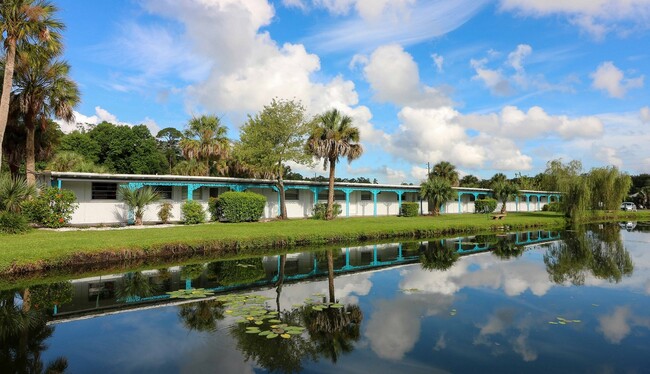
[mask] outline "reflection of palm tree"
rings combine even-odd
[[[221,302],[214,300],[208,300],[187,304],[179,305],[179,316],[183,321],[184,325],[190,330],[203,331],[216,331],[217,327],[217,321],[224,319],[224,310],[223,305]]]
[[[449,269],[458,260],[459,256],[455,249],[443,245],[436,241],[429,241],[420,253],[420,263],[422,268],[426,270],[439,270],[443,271]]]
[[[515,258],[521,256],[524,252],[524,247],[515,244],[510,238],[506,237],[499,237],[496,242],[492,253],[498,257],[502,259],[506,259]]]
[[[49,363],[45,368],[41,358],[41,352],[48,348],[44,343],[54,332],[54,327],[46,326],[46,315],[40,311],[33,309],[26,311],[14,304],[15,292],[2,292],[0,296],[0,367],[4,372],[17,373],[63,373],[67,368],[67,359],[60,357]]]
[[[328,276],[329,301],[332,303],[336,302],[335,299],[334,277],[333,254],[331,249],[327,251]]]
[[[280,256],[280,264],[279,269],[278,280],[276,283],[276,305],[277,309],[276,309],[279,313],[281,310],[280,303],[280,299],[283,285],[284,281],[286,262],[286,254],[284,254]]]
[[[141,272],[132,272],[124,274],[121,282],[116,291],[118,301],[119,299],[125,300],[132,298],[140,298],[152,296],[156,292],[157,288],[155,284],[153,284],[149,278]]]
[[[347,353],[352,352],[354,348],[353,342],[359,341],[360,333],[360,327],[363,316],[362,310],[356,305],[347,305],[342,308],[330,308],[320,311],[315,310],[310,306],[306,306],[302,308],[303,316],[304,321],[311,340],[315,346],[315,350],[322,356],[336,363],[341,355]]]

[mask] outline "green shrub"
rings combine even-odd
[[[418,216],[419,212],[419,204],[415,202],[403,202],[401,206],[401,215],[405,217],[413,217]]]
[[[170,202],[165,202],[161,204],[160,205],[158,215],[159,219],[165,224],[169,222],[170,218],[173,218],[172,210],[173,206]]]
[[[251,192],[238,192],[230,191],[222,194],[216,199],[215,204],[216,217],[219,221],[238,222],[244,222],[257,221],[262,217],[266,203],[266,198],[262,195]]]
[[[205,222],[205,212],[202,206],[199,202],[193,200],[189,200],[182,204],[181,209],[182,218],[184,224],[197,224]]]
[[[2,211],[0,214],[0,232],[8,234],[17,234],[26,232],[30,229],[27,218],[21,214],[8,211]]]
[[[69,190],[59,189],[55,187],[48,187],[41,190],[39,196],[34,199],[23,202],[22,206],[23,212],[27,217],[31,221],[45,226],[51,228],[57,228],[62,227],[70,221],[73,213],[77,207],[76,198],[73,192]]]
[[[494,212],[496,208],[498,203],[497,200],[491,198],[488,198],[484,199],[477,199],[475,202],[475,213],[488,214]]]
[[[210,197],[209,199],[208,206],[208,210],[210,214],[211,220],[212,221],[218,221],[219,219],[217,206],[217,202],[218,198],[216,197]]]
[[[326,219],[327,203],[317,203],[314,207],[312,212],[312,216],[314,219],[318,219],[322,220]],[[341,205],[337,203],[334,203],[332,211],[332,218],[336,218],[337,216],[341,214],[342,210]]]
[[[542,207],[542,211],[560,212],[561,207],[560,206],[559,202],[553,202],[546,204]]]

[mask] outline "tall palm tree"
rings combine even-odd
[[[421,184],[420,195],[423,199],[427,199],[429,202],[429,209],[433,216],[440,214],[440,206],[444,203],[452,199],[454,193],[451,186],[451,183],[447,180],[440,177],[434,177]]]
[[[122,185],[118,190],[118,196],[130,209],[134,211],[135,221],[135,225],[138,226],[143,224],[143,217],[146,206],[158,202],[162,197],[152,188],[148,186],[135,190],[130,189]]]
[[[3,77],[2,93],[0,97],[0,144],[2,144],[8,119],[11,91],[13,84],[14,69],[16,60],[16,52],[18,43],[23,42],[33,43],[37,42],[43,44],[50,52],[61,51],[60,32],[64,27],[63,23],[53,18],[57,8],[48,1],[40,0],[2,0],[0,4],[0,38],[4,37],[5,63]],[[2,161],[0,156],[0,166]]]
[[[445,161],[442,161],[436,164],[435,164],[428,178],[439,177],[445,179],[450,182],[451,186],[457,187],[459,184],[459,174],[455,166],[449,162]]]
[[[70,122],[74,118],[73,108],[80,102],[80,94],[77,84],[69,77],[70,67],[67,62],[54,60],[55,56],[42,46],[34,46],[27,44],[21,44],[17,58],[15,73],[13,99],[17,102],[21,112],[26,131],[25,159],[27,181],[31,184],[35,184],[35,133],[37,125],[45,127],[53,116]]]
[[[349,162],[359,158],[363,152],[363,147],[358,143],[360,140],[360,132],[358,128],[353,126],[353,121],[351,117],[343,114],[335,108],[319,116],[317,124],[313,129],[307,143],[308,150],[316,157],[324,160],[323,166],[325,170],[329,167],[329,186],[326,219],[332,219],[332,212],[334,201],[334,191],[335,169],[340,157],[346,157]]]
[[[501,214],[506,214],[506,206],[508,199],[513,198],[519,195],[519,190],[515,184],[511,182],[507,181],[497,181],[490,185],[497,200],[502,201]]]
[[[225,161],[229,153],[230,143],[227,137],[227,129],[215,115],[203,115],[199,117],[193,117],[189,122],[187,128],[184,133],[185,138],[181,140],[179,144],[183,154],[187,159],[195,159],[205,164],[206,176],[210,176],[210,170],[214,168],[217,174],[223,175],[226,170]]]

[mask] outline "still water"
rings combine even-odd
[[[331,372],[382,373],[489,372],[646,373],[650,371],[650,224],[625,223],[620,225],[603,225],[563,232],[539,231],[355,247],[174,267],[45,283],[24,289],[0,290],[0,372],[130,373],[170,373]]]

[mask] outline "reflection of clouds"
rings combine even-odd
[[[444,295],[433,297],[429,295],[405,295],[393,300],[382,300],[377,302],[374,307],[375,312],[371,316],[366,326],[365,337],[369,340],[371,348],[379,357],[394,360],[401,360],[405,354],[411,350],[419,338],[421,327],[421,317],[430,316],[447,312],[453,301],[452,297]]]
[[[632,313],[629,306],[620,307],[619,305],[611,315],[604,315],[598,318],[599,322],[598,331],[602,332],[606,340],[613,344],[619,344],[623,339],[629,335],[633,327],[643,327],[650,328],[650,318],[646,317],[640,317]]]
[[[446,348],[447,345],[445,337],[445,333],[441,333],[441,334],[436,343],[433,349],[435,350],[433,351],[439,351]]]
[[[513,309],[500,309],[490,316],[485,324],[476,326],[480,328],[478,336],[474,340],[474,345],[483,345],[492,348],[492,354],[496,355],[504,353],[502,348],[492,341],[491,336],[498,335],[503,336],[512,346],[513,351],[521,356],[524,361],[528,362],[536,360],[538,356],[536,351],[529,345],[529,335],[531,323],[532,322],[529,318],[517,319],[516,311]],[[517,335],[514,337],[508,335],[510,335]]]
[[[466,287],[486,287],[496,289],[503,289],[508,296],[517,296],[530,289],[532,293],[538,296],[543,296],[553,285],[549,279],[544,264],[538,261],[532,262],[524,258],[513,261],[502,261],[488,253],[477,255],[462,257],[447,271],[428,271],[414,267],[402,272],[403,279],[400,285],[401,289],[417,289],[427,292],[441,293],[450,295]]]

